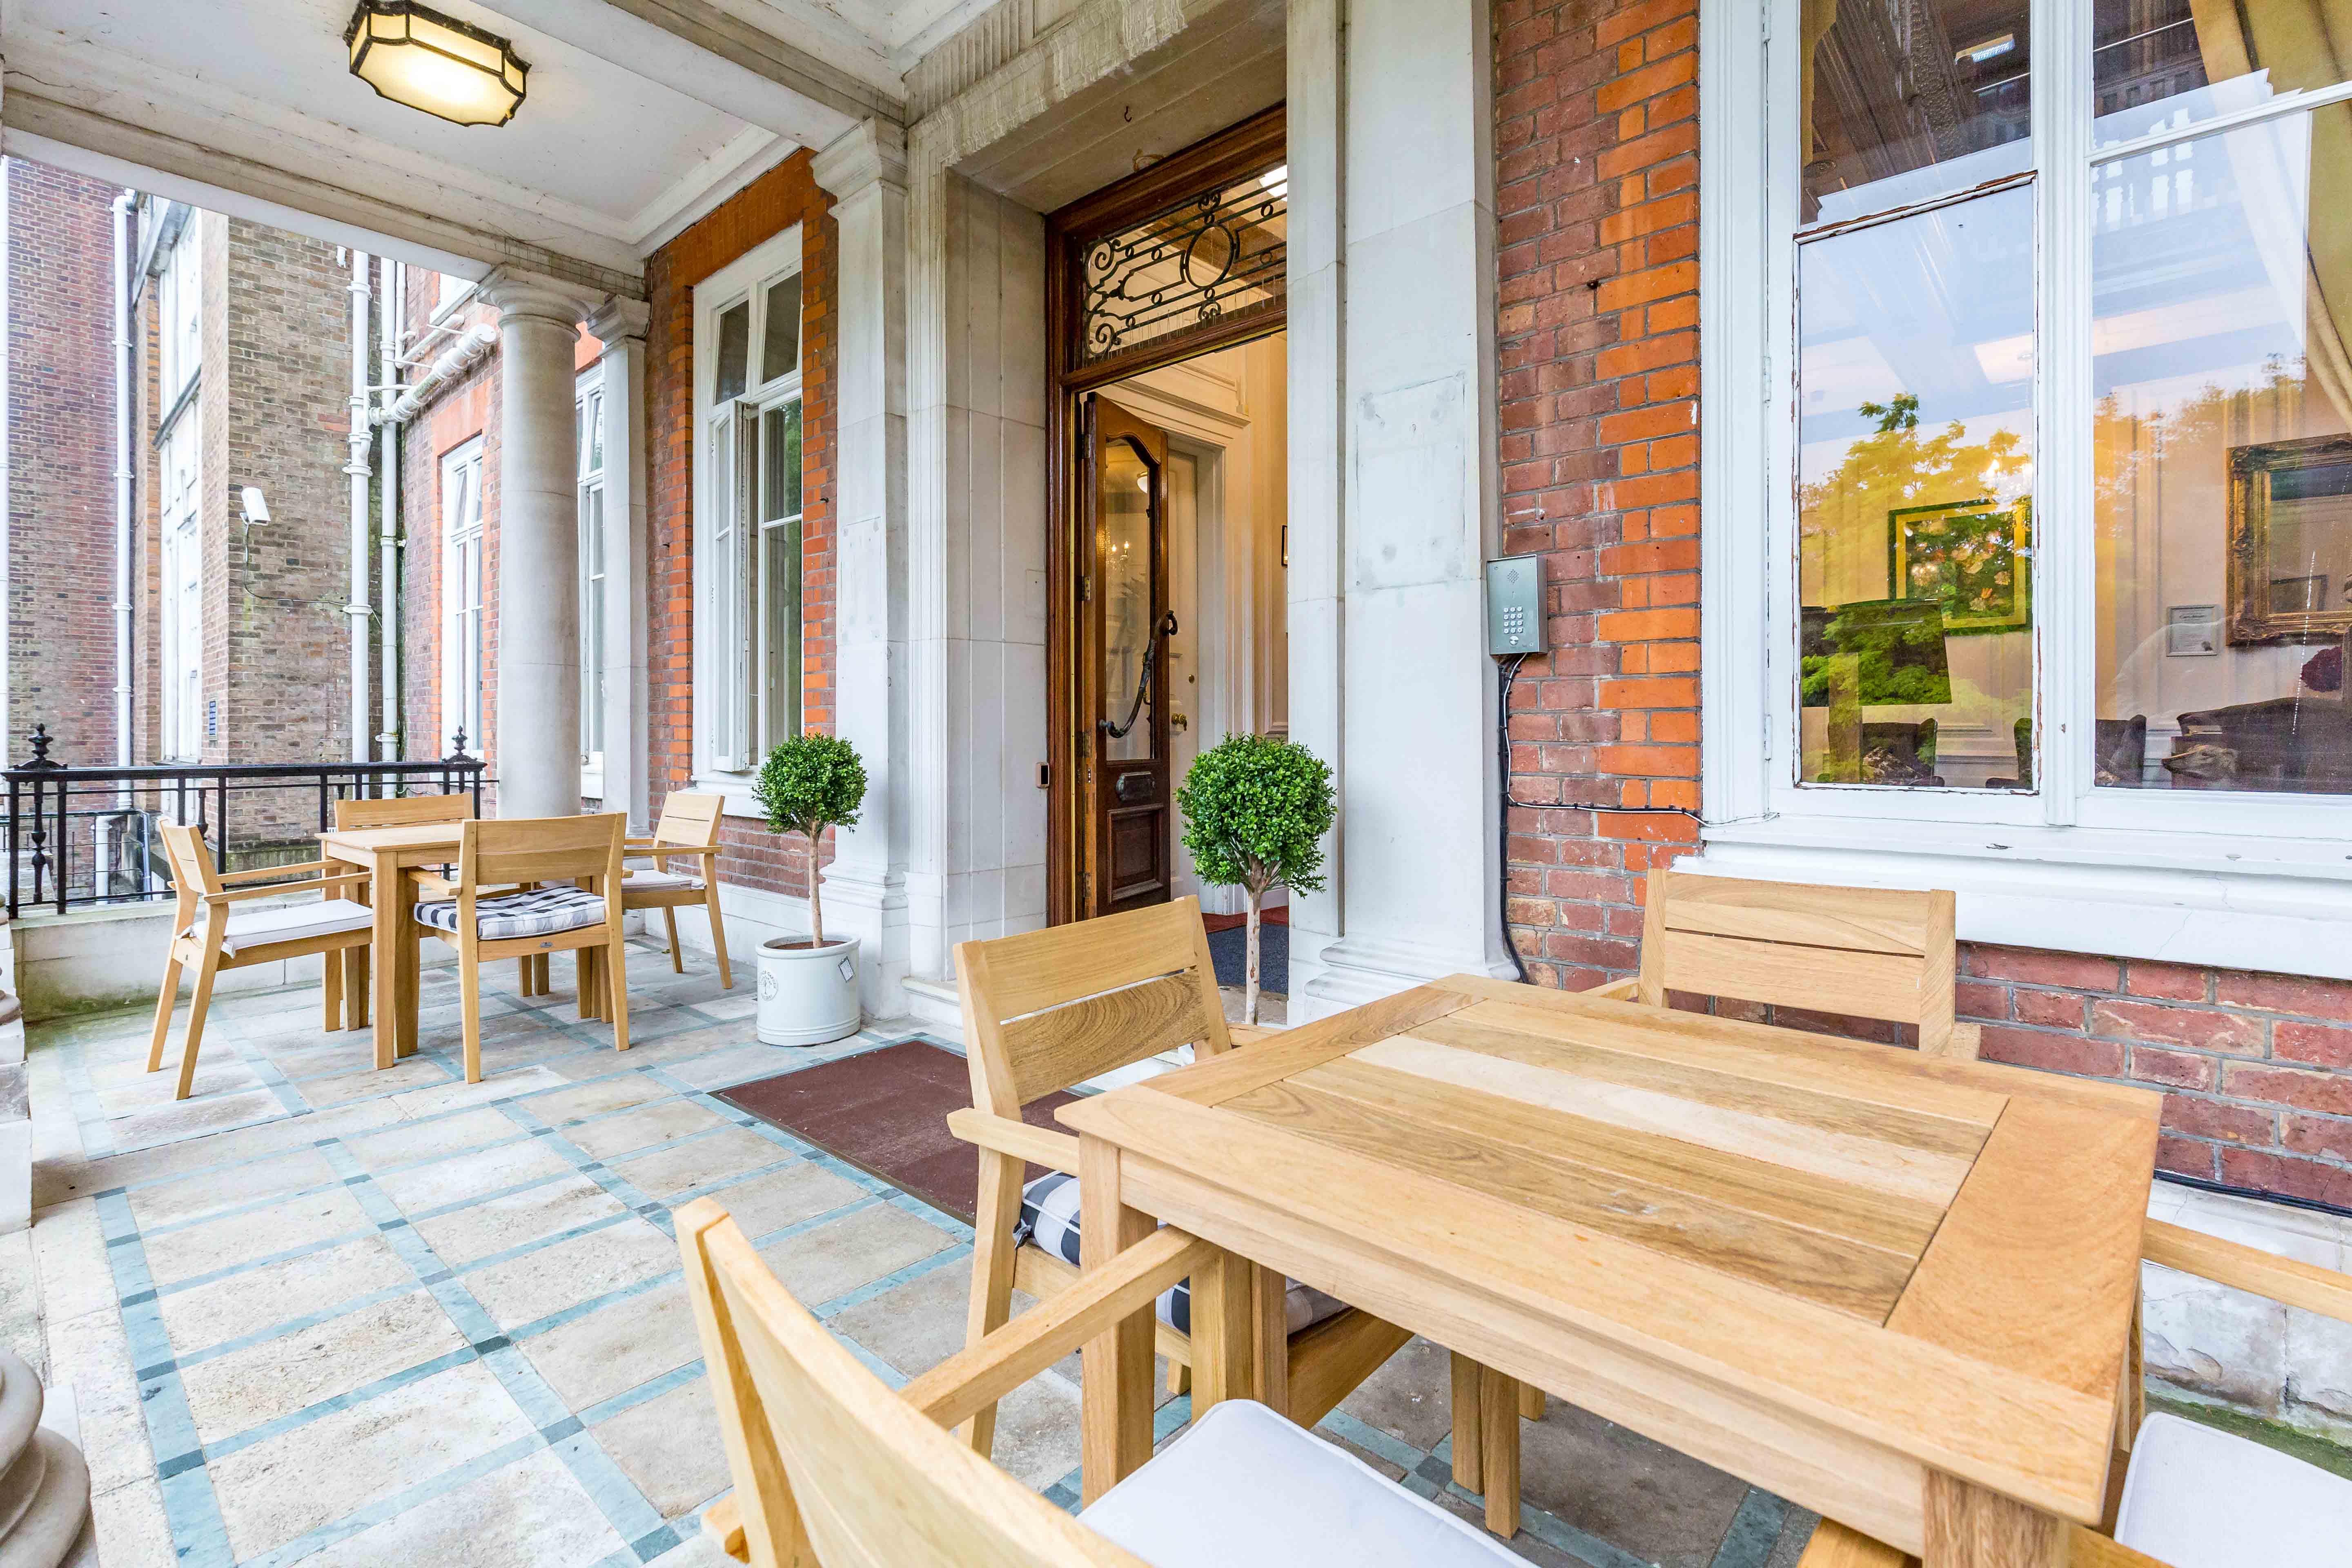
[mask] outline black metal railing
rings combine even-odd
[[[7,912],[12,921],[25,911],[131,903],[169,896],[173,889],[157,824],[194,825],[205,835],[224,871],[314,859],[317,833],[331,827],[336,800],[470,792],[478,816],[487,778],[484,760],[466,754],[462,731],[451,757],[422,761],[215,764],[173,763],[123,767],[72,767],[48,755],[54,738],[36,724],[30,760],[6,770]]]

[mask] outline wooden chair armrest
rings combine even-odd
[[[1797,1564],[1797,1568],[1904,1568],[1919,1561],[1850,1528],[1826,1519],[1820,1523]],[[2067,1525],[2066,1568],[2167,1568],[2161,1563],[2080,1525]]]
[[[1077,1173],[1079,1142],[1075,1135],[982,1112],[974,1108],[963,1108],[950,1113],[947,1119],[950,1131],[959,1139],[994,1152],[1010,1155],[1066,1173]]]
[[[279,879],[351,869],[344,862],[319,860],[310,862],[261,868],[221,875],[216,879],[225,886],[276,878]]]
[[[900,1394],[919,1411],[945,1426],[954,1426],[1015,1389],[1123,1318],[1150,1307],[1160,1293],[1215,1260],[1217,1248],[1173,1227],[1162,1227],[1143,1241],[1120,1252],[1106,1268],[1081,1273],[1076,1282],[907,1384]]]
[[[1229,1042],[1235,1047],[1260,1043],[1274,1037],[1281,1031],[1261,1026],[1240,1025],[1228,1025]]]
[[[624,859],[631,859],[691,856],[714,857],[723,852],[722,846],[690,846],[627,844],[624,846]]]
[[[1634,1001],[1638,999],[1639,977],[1628,977],[1588,989],[1581,993],[1584,996],[1615,1000]]]
[[[346,883],[365,884],[371,879],[365,872],[343,876],[200,894],[199,901],[205,904],[225,904],[315,889],[325,890]]]
[[[750,1562],[747,1539],[737,1498],[731,1494],[713,1505],[704,1515],[702,1526],[704,1533],[711,1537],[724,1553],[734,1560],[746,1563]]]
[[[2149,1220],[2143,1226],[2143,1256],[2147,1260],[2352,1325],[2352,1276],[2270,1253],[2164,1222]]]

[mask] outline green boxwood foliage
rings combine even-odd
[[[1255,734],[1236,734],[1199,754],[1176,798],[1185,824],[1181,840],[1203,881],[1244,888],[1247,896],[1247,945],[1246,1021],[1257,1020],[1260,909],[1264,893],[1277,884],[1300,892],[1318,891],[1324,885],[1322,840],[1336,818],[1335,796],[1328,766],[1302,745]]]
[[[808,839],[811,852],[810,903],[813,938],[815,945],[824,945],[817,859],[821,837],[828,827],[856,826],[867,785],[866,774],[855,746],[844,740],[812,731],[784,742],[772,750],[760,769],[753,793],[766,813],[769,830],[780,834],[799,832]]]

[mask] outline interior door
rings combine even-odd
[[[1172,896],[1172,780],[1169,763],[1168,639],[1175,629],[1168,593],[1168,446],[1166,434],[1097,395],[1085,404],[1082,538],[1091,543],[1079,561],[1081,706],[1084,786],[1081,796],[1089,847],[1081,901],[1084,914],[1094,916],[1164,902]]]

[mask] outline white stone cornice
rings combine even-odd
[[[622,339],[641,341],[646,336],[649,323],[649,307],[646,301],[615,296],[608,298],[587,316],[586,322],[589,332],[602,342],[610,343]]]
[[[886,184],[904,193],[907,182],[908,154],[905,129],[882,120],[868,119],[826,145],[812,162],[812,176],[817,184],[840,201],[846,200],[875,183]]]

